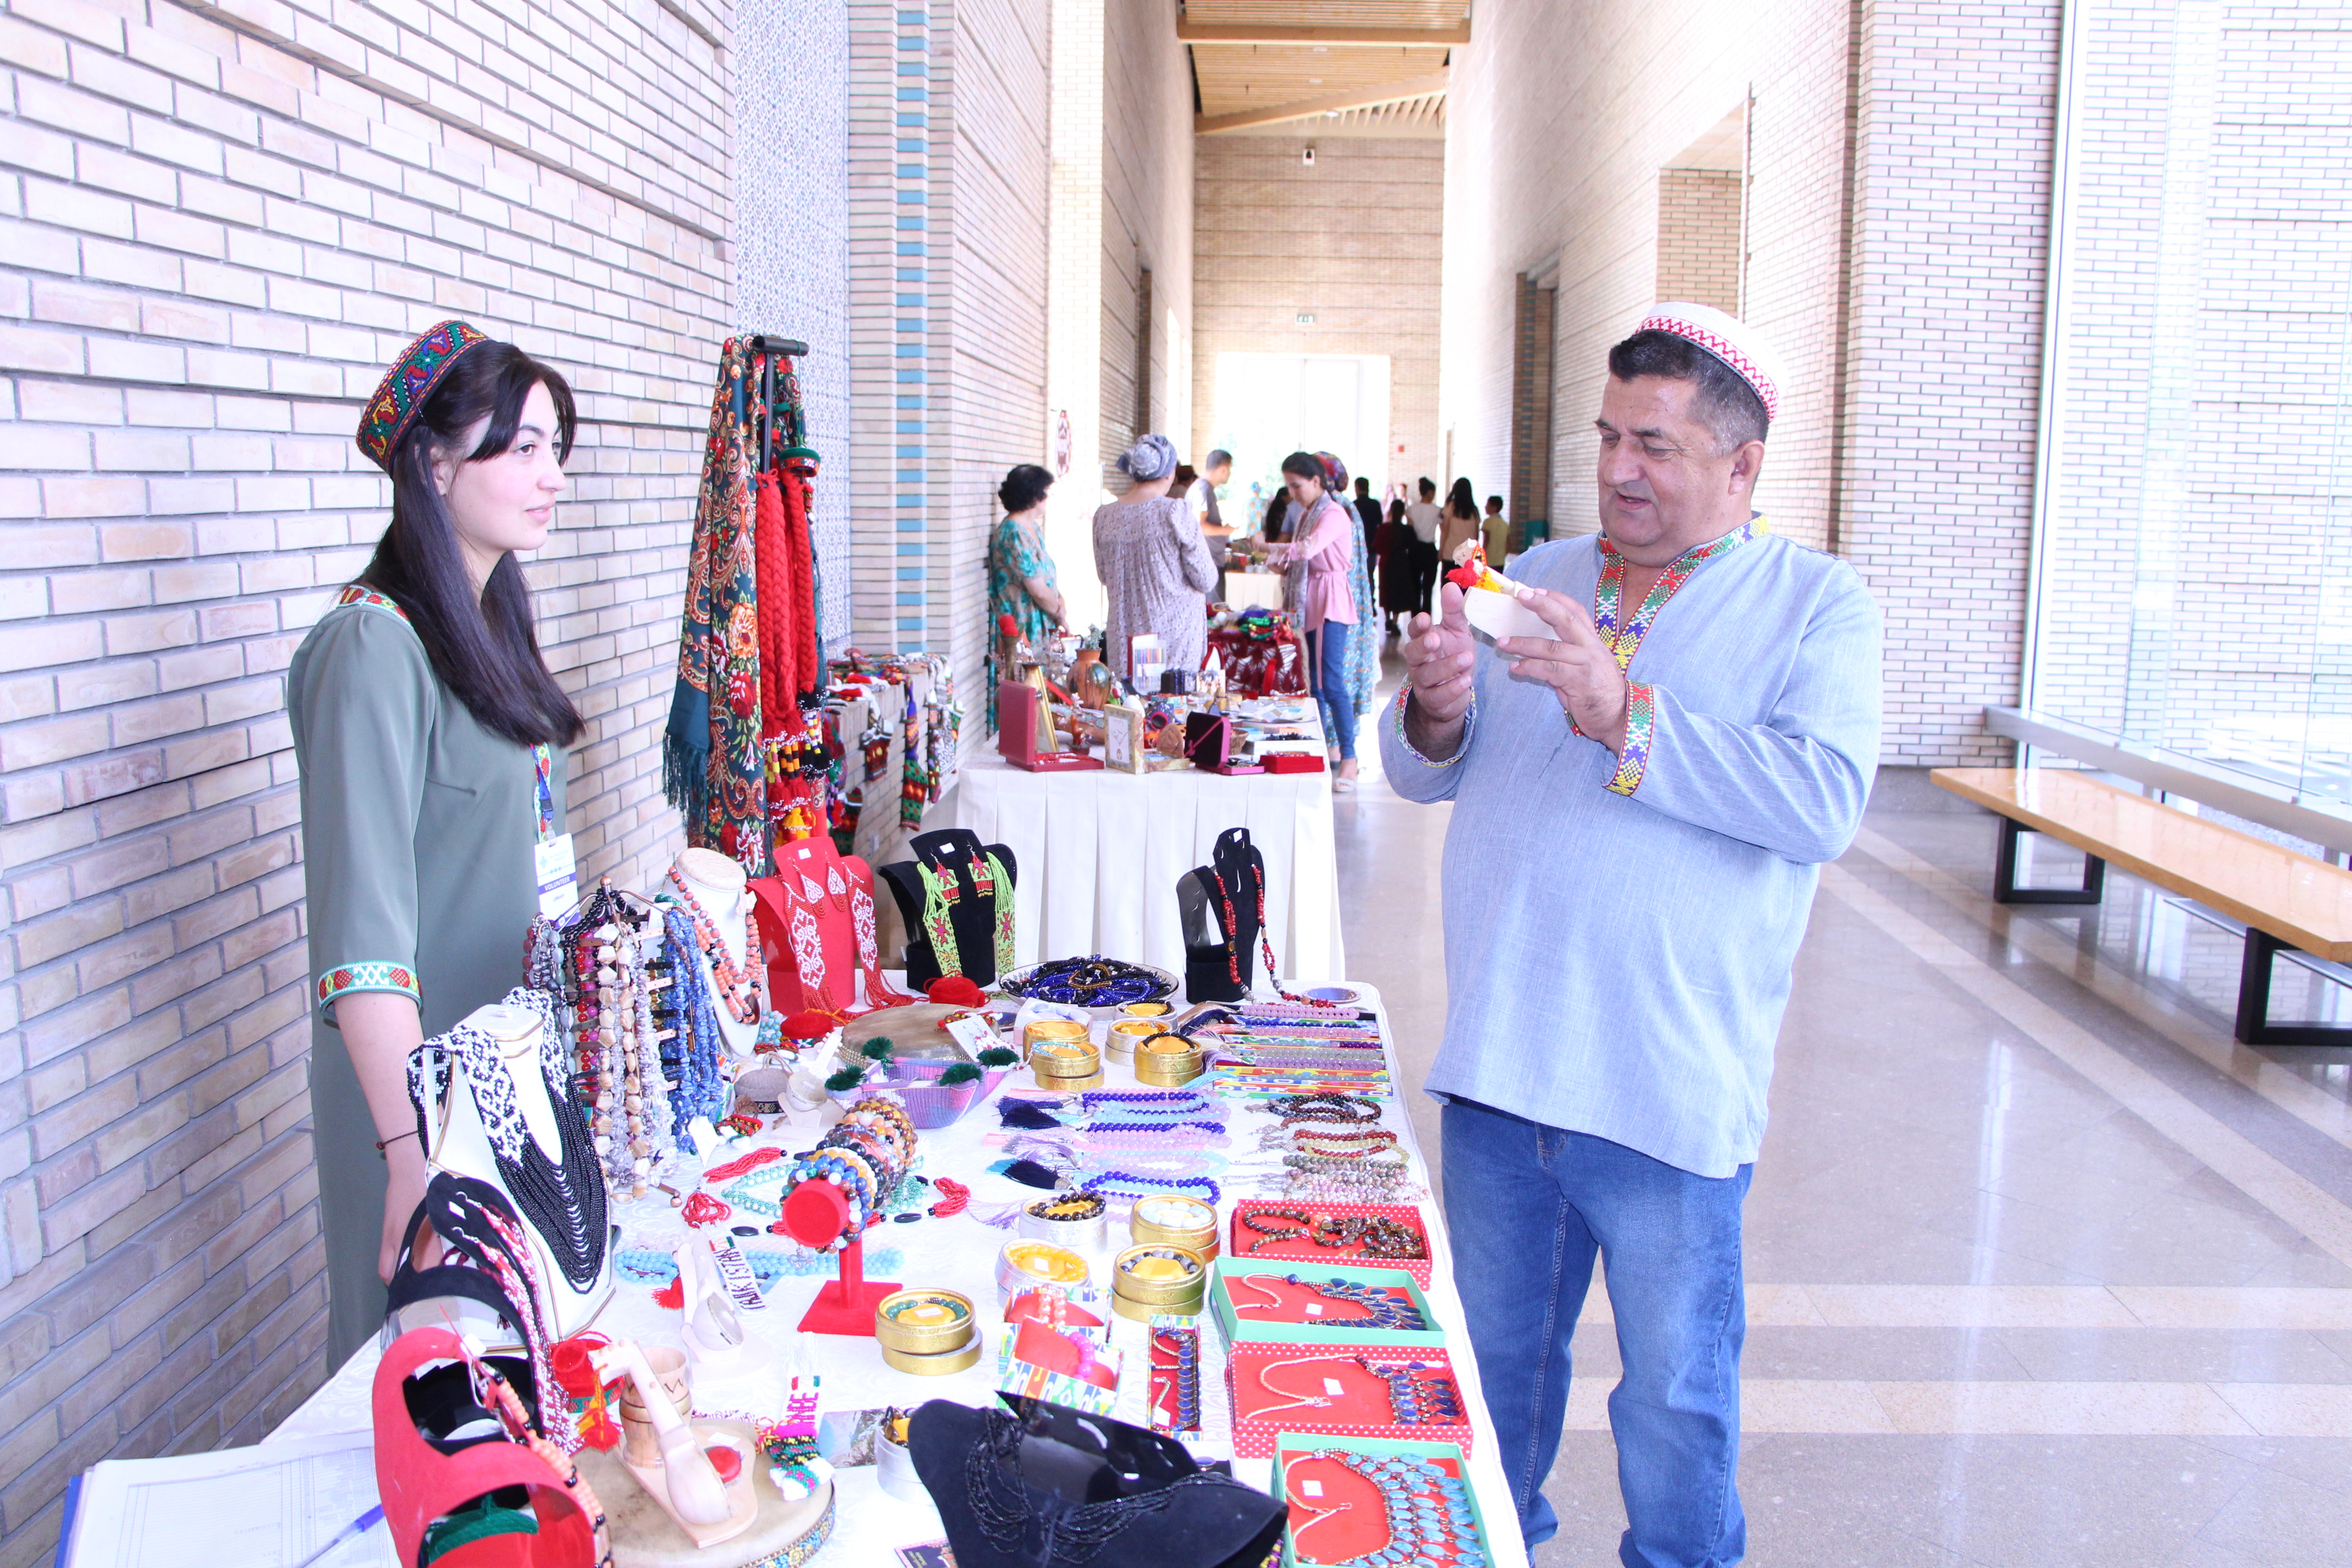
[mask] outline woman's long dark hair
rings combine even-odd
[[[1456,517],[1476,521],[1481,516],[1471,484],[1466,478],[1456,478],[1449,490],[1446,505],[1448,510]]]
[[[570,745],[584,727],[580,713],[546,668],[536,640],[530,595],[512,553],[503,555],[477,595],[448,510],[432,472],[436,458],[455,450],[476,422],[488,421],[465,461],[481,461],[511,449],[530,388],[545,384],[557,410],[556,450],[560,461],[570,452],[576,422],[573,396],[562,375],[509,343],[492,342],[467,350],[447,369],[393,454],[393,517],[359,583],[390,597],[404,611],[438,677],[485,728],[520,744]]]

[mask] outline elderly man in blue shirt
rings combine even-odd
[[[1528,1541],[1550,1539],[1559,1520],[1540,1492],[1558,1447],[1569,1389],[1571,1342],[1597,1256],[1603,1259],[1624,1371],[1608,1403],[1628,1524],[1619,1552],[1627,1568],[1718,1568],[1745,1555],[1745,1520],[1736,1489],[1738,1363],[1744,1337],[1742,1205],[1764,1127],[1773,1051],[1821,864],[1842,854],[1857,830],[1875,768],[1880,723],[1880,619],[1874,601],[1850,565],[1774,535],[1750,502],[1784,384],[1759,334],[1719,310],[1671,302],[1611,351],[1598,423],[1600,534],[1545,543],[1516,563],[1516,599],[1551,633],[1478,645],[1458,585],[1444,587],[1438,621],[1417,616],[1404,650],[1409,678],[1381,725],[1386,776],[1410,799],[1454,802],[1443,867],[1449,1018],[1427,1088],[1442,1097],[1444,1200],[1471,1340]]]

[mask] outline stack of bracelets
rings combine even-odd
[[[1144,966],[1094,955],[1040,963],[1001,986],[1006,994],[1062,1005],[1099,1007],[1162,1000],[1172,993],[1173,985],[1169,976]]]
[[[840,1251],[856,1240],[912,1169],[917,1145],[916,1129],[905,1110],[897,1101],[877,1096],[854,1105],[812,1150],[797,1157],[787,1173],[783,1192],[786,1196],[805,1180],[829,1180],[848,1198],[849,1212],[841,1235],[818,1247],[819,1251]]]

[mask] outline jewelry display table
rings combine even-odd
[[[984,1349],[977,1365],[946,1376],[926,1377],[892,1370],[874,1338],[809,1337],[825,1412],[914,1405],[940,1397],[979,1407],[992,1404],[997,1352],[1005,1330],[998,1316],[995,1275],[999,1250],[1014,1233],[981,1223],[966,1214],[885,1223],[866,1232],[866,1271],[916,1286],[961,1291],[980,1309]],[[1428,1280],[1421,1294],[1436,1326],[1443,1330],[1474,1439],[1467,1470],[1488,1537],[1487,1563],[1504,1568],[1526,1559],[1452,1277],[1449,1244],[1439,1208],[1424,1196],[1416,1205],[1429,1245]],[[839,1469],[832,1537],[812,1562],[851,1568],[897,1568],[896,1549],[944,1538],[939,1517],[919,1487],[908,1497],[883,1492],[874,1465]],[[920,1133],[919,1174],[967,1184],[973,1210],[1039,1198],[1040,1193],[987,1171],[1005,1155],[996,1101],[1008,1094],[1034,1093],[1029,1071],[1020,1069],[951,1127]],[[376,1347],[364,1347],[268,1437],[271,1442],[366,1429]],[[1227,1100],[1231,1167],[1218,1173],[1220,1236],[1230,1236],[1235,1203],[1267,1197],[1265,1183],[1280,1166],[1254,1153],[1270,1118]],[[1212,1314],[1202,1314],[1201,1327],[1203,1438],[1187,1442],[1202,1459],[1233,1457],[1224,1342]],[[655,1304],[655,1285],[624,1276],[612,1303],[593,1327],[612,1335],[667,1345],[679,1342],[681,1314]],[[679,1212],[659,1193],[646,1200],[615,1205],[622,1254],[666,1253],[687,1231]],[[820,1273],[786,1274],[767,1289],[767,1309],[743,1317],[759,1336],[782,1348],[832,1268]],[[1125,1355],[1116,1416],[1139,1425],[1148,1422],[1148,1325],[1114,1315],[1110,1342]],[[730,1143],[712,1163],[738,1160],[759,1143],[806,1150],[821,1133],[816,1124],[794,1129],[772,1117],[761,1138]],[[1402,1103],[1386,1101],[1380,1126],[1394,1132],[1423,1190],[1428,1172]],[[758,1226],[758,1237],[732,1238],[750,1255],[790,1246],[764,1230],[769,1217],[740,1210],[709,1228],[721,1235],[739,1223]],[[1349,981],[1361,1004],[1378,1014],[1392,1082],[1398,1068],[1386,1014],[1373,987]],[[1109,1246],[1089,1258],[1096,1284],[1107,1284],[1111,1258],[1129,1245],[1125,1225],[1113,1225]],[[1252,1485],[1273,1490],[1272,1463],[1265,1458],[1234,1458],[1234,1474]],[[621,1513],[633,1483],[599,1468],[595,1481],[610,1512]],[[1140,1088],[1124,1061],[1106,1064],[1109,1089]],[[1150,788],[1172,779],[1126,780]],[[723,1545],[705,1560],[728,1562]],[[1315,1274],[1309,1263],[1280,1266]]]
[[[945,826],[971,829],[983,843],[1006,845],[1016,858],[1016,964],[1092,952],[1146,963],[1181,976],[1186,957],[1177,900],[1170,896],[1184,873],[1207,862],[1221,832],[1244,826],[1264,857],[1276,961],[1286,974],[1339,974],[1346,970],[1338,895],[1336,852],[1328,772],[1221,775],[1186,767],[1139,775],[1108,770],[1031,773],[1013,766],[990,747],[973,751],[944,805]],[[1321,734],[1310,703],[1296,728]]]

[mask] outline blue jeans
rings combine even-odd
[[[1307,633],[1313,684],[1328,738],[1338,745],[1342,761],[1357,759],[1356,738],[1358,716],[1346,677],[1346,653],[1350,626],[1328,620],[1321,628]]]
[[[1745,1327],[1740,1216],[1753,1166],[1721,1180],[1696,1176],[1603,1139],[1540,1125],[1473,1102],[1449,1100],[1441,1113],[1444,1200],[1467,1327],[1505,1468],[1529,1545],[1552,1538],[1559,1521],[1541,1490],[1558,1449],[1571,1373],[1570,1346],[1597,1253],[1603,1258],[1623,1371],[1608,1404],[1627,1520],[1619,1556],[1625,1568],[1727,1568],[1745,1556],[1745,1521],[1735,1483],[1738,1440],[1738,1370]]]

